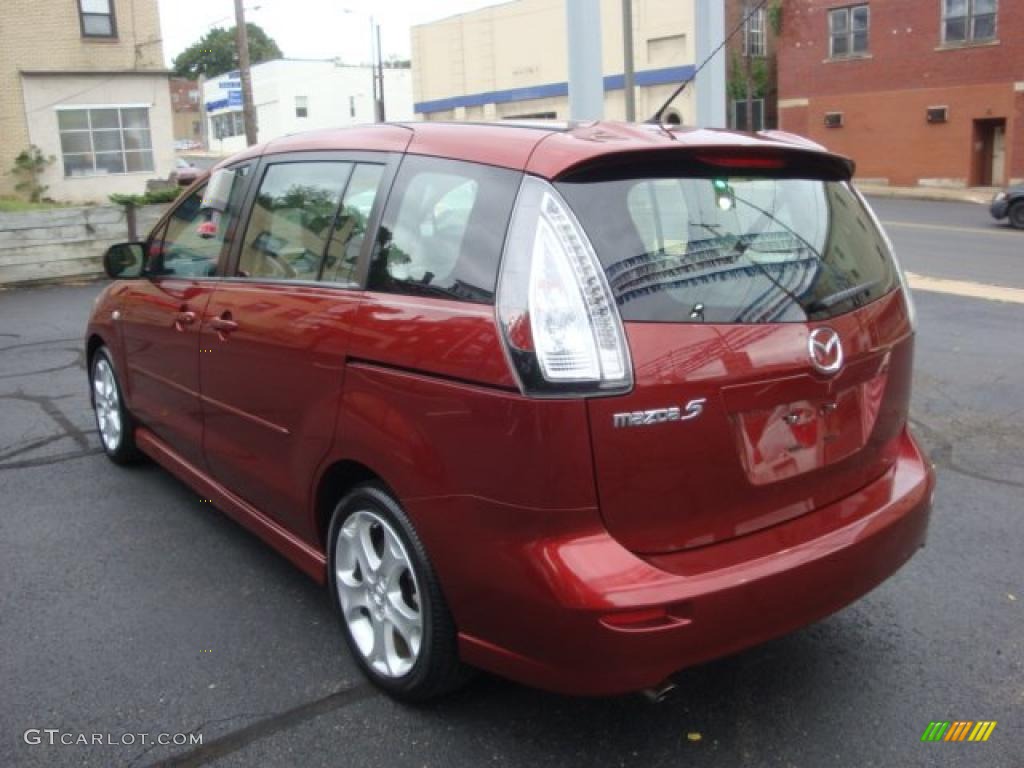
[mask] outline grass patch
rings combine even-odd
[[[30,202],[20,198],[14,197],[0,196],[0,213],[37,211],[68,207],[66,203],[50,202]]]

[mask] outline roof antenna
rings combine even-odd
[[[664,113],[676,98],[684,91],[686,87],[721,49],[740,31],[751,17],[766,4],[768,0],[760,0],[743,18],[736,26],[708,56],[697,66],[692,75],[681,83],[678,87],[653,115],[645,122],[649,124],[655,124],[668,132],[662,121]]]

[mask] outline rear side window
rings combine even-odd
[[[465,162],[414,156],[408,156],[403,162],[385,211],[370,271],[369,286],[370,290],[489,303],[493,301],[502,246],[521,175],[514,171]]]
[[[352,164],[343,162],[297,162],[271,165],[265,173],[252,209],[238,266],[238,273],[241,277],[301,280],[317,280],[323,258],[342,196],[352,170]]]
[[[736,323],[802,322],[836,316],[879,298],[896,287],[898,279],[884,240],[868,213],[845,182],[798,179],[725,177],[717,178],[641,178],[562,183],[558,186],[585,228],[603,267],[625,321]]]

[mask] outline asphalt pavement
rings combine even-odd
[[[915,295],[920,315],[912,422],[938,468],[938,488],[928,544],[894,577],[858,602],[820,623],[749,651],[677,674],[678,692],[657,706],[638,696],[586,700],[555,696],[486,676],[448,699],[420,709],[397,705],[365,684],[345,650],[326,594],[289,564],[154,464],[119,469],[102,457],[89,406],[80,337],[91,302],[101,283],[0,291],[0,766],[143,766],[174,758],[179,765],[255,766],[757,766],[980,766],[1018,768],[1024,764],[1024,350],[1024,304],[922,292]],[[1024,235],[992,225],[984,208],[946,203],[877,201],[888,225],[905,264],[916,273],[1016,286],[1024,273]],[[202,733],[203,746],[93,745],[26,745],[27,729],[55,729],[74,734]],[[921,743],[921,734],[932,720],[997,720],[988,743]]]

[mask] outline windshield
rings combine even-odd
[[[847,182],[796,179],[734,177],[712,178],[644,178],[559,183],[559,187],[591,239],[625,321],[735,323],[803,322],[835,316],[877,299],[897,286],[895,270],[883,238]]]

